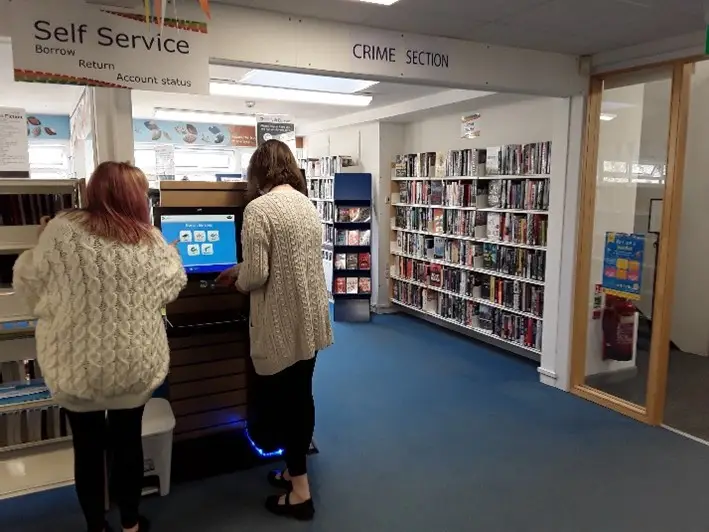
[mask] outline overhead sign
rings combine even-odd
[[[206,23],[166,18],[163,30],[154,24],[147,24],[142,15],[101,9],[73,0],[52,0],[51,10],[47,8],[47,0],[24,0],[11,3],[11,32],[15,79],[19,81],[67,84],[191,93],[209,93],[209,46]]]
[[[579,68],[577,56],[492,45],[462,40],[383,30],[233,6],[218,1],[213,6],[210,24],[210,57],[221,62],[259,65],[265,68],[271,67],[381,81],[413,82],[459,88],[564,97],[583,93],[588,88],[588,77]],[[264,31],[271,35],[278,35],[278,39],[264,39]]]
[[[0,108],[0,128],[3,133],[0,137],[0,178],[6,178],[29,177],[29,161],[28,140],[26,132],[27,125],[24,109],[14,108]]]

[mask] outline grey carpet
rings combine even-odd
[[[672,346],[669,356],[668,378],[664,419],[664,424],[702,439],[709,442],[709,358],[684,352]],[[606,381],[599,379],[589,381],[590,384],[604,391],[640,405],[645,406],[648,375],[649,371],[650,330],[646,322],[642,322],[640,328],[637,349],[637,373],[617,380],[613,379]]]
[[[321,354],[315,374],[318,411],[317,440],[322,452],[310,460],[317,512],[314,523],[300,524],[269,516],[261,509],[262,500],[270,491],[264,482],[265,467],[174,486],[171,496],[146,500],[144,510],[155,522],[154,532],[211,532],[301,530],[323,532],[706,532],[709,528],[709,448],[658,428],[648,427],[560,391],[539,384],[535,366],[406,316],[383,316],[368,324],[336,324],[336,345]],[[0,503],[0,532],[81,532],[81,518],[71,488]]]

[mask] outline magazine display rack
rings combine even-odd
[[[402,310],[538,361],[542,351],[542,335],[551,160],[551,141],[523,145],[511,145],[481,150],[469,149],[401,155],[395,160],[391,194],[392,224],[390,272],[392,302]]]
[[[70,428],[61,410],[52,400],[42,378],[41,368],[36,363],[34,333],[36,321],[31,312],[12,290],[12,267],[19,254],[35,245],[38,239],[40,219],[44,216],[53,216],[59,211],[79,205],[84,189],[84,180],[32,180],[26,179],[0,179],[0,499],[73,484],[73,459]],[[12,464],[23,468],[22,474],[17,474]]]
[[[335,229],[334,262],[332,292],[334,300],[334,321],[370,321],[371,275],[371,184],[372,176],[368,173],[337,173],[334,180]]]

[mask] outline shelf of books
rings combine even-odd
[[[54,180],[0,179],[0,499],[35,492],[73,483],[73,462],[70,427],[61,409],[54,404],[44,383],[40,367],[36,362],[34,335],[36,321],[31,311],[12,291],[12,267],[19,254],[35,245],[38,237],[40,220],[45,216],[52,217],[60,211],[78,205],[84,184],[83,180]]]
[[[322,252],[327,286],[332,287],[333,271],[333,248],[335,236],[334,219],[334,207],[333,190],[335,174],[355,166],[354,160],[348,156],[329,156],[318,158],[306,158],[299,161],[300,167],[304,170],[305,174],[309,197],[318,211],[321,219],[322,229]],[[329,288],[329,296],[332,301],[332,294]]]
[[[551,141],[482,149],[469,149],[399,155],[394,164],[391,199],[392,225],[390,273],[391,301],[403,310],[538,361],[542,351],[542,338],[551,159]]]
[[[336,321],[368,321],[370,317],[371,273],[371,173],[337,173],[334,182],[334,193],[336,218],[334,222],[335,232],[333,281],[332,290],[334,301],[334,317]]]

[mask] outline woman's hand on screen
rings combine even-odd
[[[235,284],[238,277],[239,270],[240,264],[238,264],[226,270],[225,270],[219,274],[214,283],[221,286],[230,286]]]

